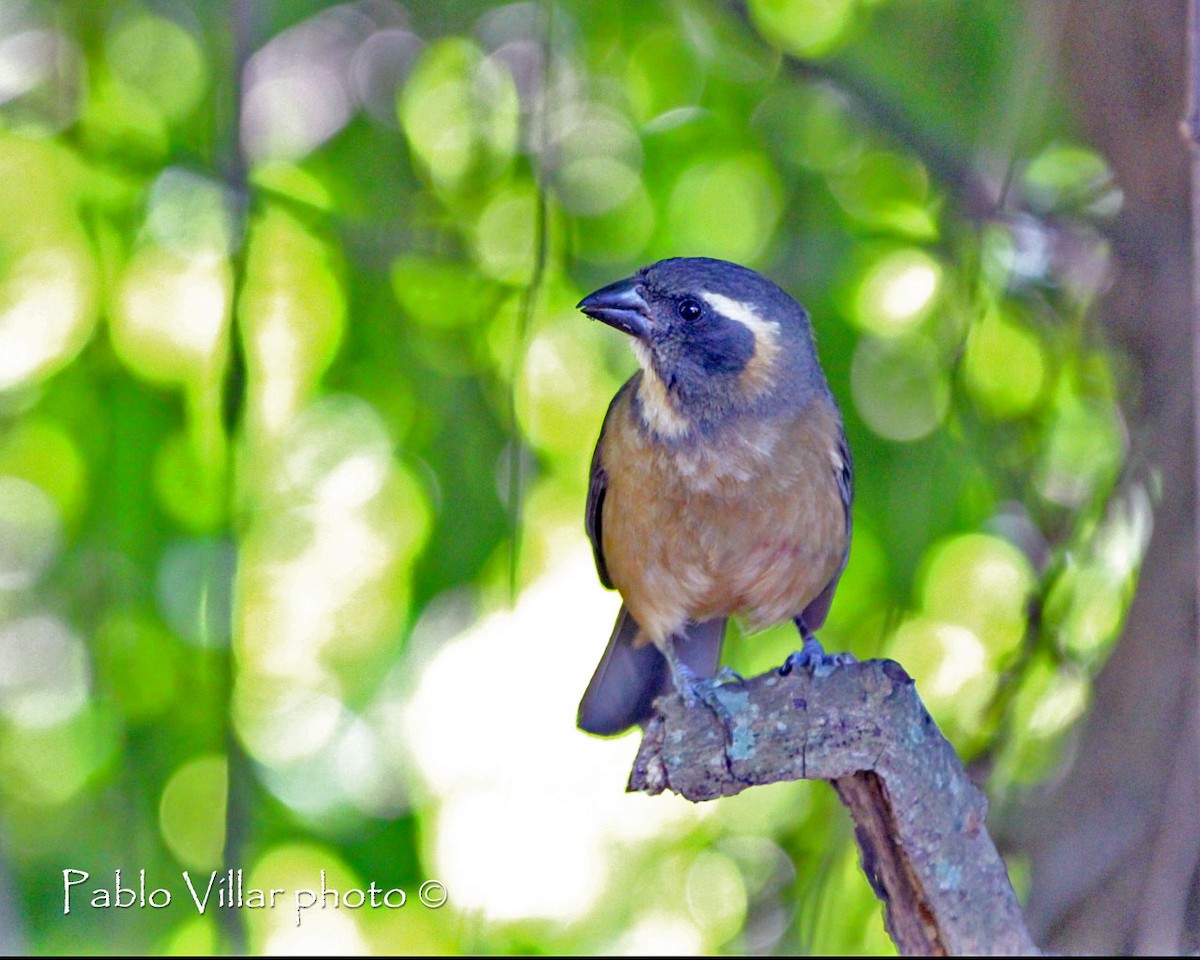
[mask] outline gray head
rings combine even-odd
[[[809,315],[791,296],[757,272],[730,262],[706,258],[675,258],[654,263],[631,277],[605,287],[584,298],[578,306],[586,314],[630,334],[645,377],[660,380],[670,411],[697,427],[708,427],[740,413],[761,413],[804,404],[816,394],[828,391],[816,354]]]

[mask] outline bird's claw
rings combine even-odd
[[[744,734],[739,735],[735,712],[738,708],[736,697],[729,688],[743,684],[745,679],[728,667],[723,668],[712,677],[701,679],[682,661],[676,660],[672,665],[672,670],[674,685],[686,708],[691,709],[702,702],[719,720],[723,729],[727,761],[731,763],[730,749],[741,746]],[[732,696],[735,702],[732,707],[728,701]]]
[[[724,668],[715,675],[692,684],[690,693],[694,701],[700,699],[717,718],[722,728],[726,766],[733,774],[735,761],[748,755],[753,749],[753,737],[744,714],[748,696],[745,691],[739,689],[744,683],[744,679],[730,668]]]
[[[700,682],[710,684],[714,687],[734,683],[745,683],[744,678],[737,672],[727,666],[721,668],[715,675],[708,679]]]
[[[730,668],[725,667],[712,677],[694,682],[691,691],[693,698],[698,698],[716,714],[725,726],[727,734],[731,736],[733,718],[731,710],[721,695],[726,687],[744,683],[744,678]]]
[[[685,667],[678,672],[675,685],[678,693],[689,708],[695,706],[698,702],[702,702],[724,719],[728,716],[728,710],[720,701],[720,691],[726,686],[743,683],[745,679],[727,666],[711,677],[702,679]]]
[[[779,676],[787,676],[796,668],[808,669],[812,676],[822,678],[830,675],[837,667],[850,665],[858,662],[856,658],[848,652],[833,654],[826,653],[815,636],[805,637],[803,648],[790,654],[778,670]]]

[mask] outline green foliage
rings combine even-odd
[[[14,943],[36,952],[890,952],[844,813],[821,784],[779,785],[701,808],[621,793],[635,741],[593,741],[573,730],[574,709],[616,610],[596,580],[581,525],[590,453],[607,402],[634,365],[618,338],[574,312],[579,296],[662,256],[707,255],[739,260],[770,275],[809,306],[858,466],[854,550],[823,638],[827,647],[900,659],[959,751],[993,770],[987,788],[998,802],[1050,772],[1121,624],[1152,522],[1148,491],[1121,482],[1126,442],[1113,361],[1088,316],[1107,269],[1102,220],[1121,205],[1107,165],[1047,109],[1027,124],[1012,152],[1006,194],[981,211],[969,148],[978,130],[1023,123],[1022,104],[1004,101],[1022,33],[1015,3],[753,0],[745,10],[711,0],[602,3],[209,2],[41,2],[0,10],[0,797],[0,865],[21,921]],[[181,874],[242,868],[245,888],[286,890],[276,908],[196,912]],[[322,884],[334,889],[404,888],[406,906],[295,910],[294,893]],[[775,666],[797,645],[790,628],[729,639],[727,661],[744,672]],[[105,910],[88,904],[117,871],[174,893],[170,907]],[[417,888],[436,878],[450,894],[441,910],[421,906]],[[63,916],[63,870],[90,872]]]

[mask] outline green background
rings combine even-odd
[[[707,805],[623,794],[636,736],[601,742],[574,730],[574,711],[620,602],[597,582],[582,524],[589,458],[607,401],[635,366],[622,336],[574,311],[579,297],[665,255],[709,255],[742,262],[770,276],[808,306],[857,465],[853,553],[822,638],[827,649],[897,658],[993,802],[993,819],[1053,769],[1121,624],[1149,533],[1150,494],[1119,482],[1127,450],[1119,361],[1100,339],[1091,312],[1105,281],[1105,226],[1123,201],[1105,161],[1074,132],[1053,89],[1029,99],[1020,5],[1002,0],[800,0],[525,3],[112,2],[0,3],[0,946],[37,952],[893,952],[843,812],[825,784],[784,784]],[[241,867],[245,888],[284,889],[276,909],[195,910],[181,876]],[[297,929],[294,891],[321,887],[320,870],[333,889],[404,888],[404,908],[309,909]],[[797,644],[792,628],[729,640],[725,661],[746,674],[777,665]],[[93,890],[115,892],[115,870],[172,892],[170,907],[92,908]],[[430,878],[445,884],[447,904],[429,910],[416,892]],[[63,915],[63,870],[88,871]],[[1022,894],[1028,869],[1015,853],[1009,867]]]

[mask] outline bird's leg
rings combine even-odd
[[[694,705],[697,695],[695,689],[700,680],[696,674],[678,655],[675,648],[676,635],[669,635],[659,647],[667,661],[674,687],[679,694],[689,706]]]
[[[668,664],[675,689],[690,706],[698,698],[712,706],[710,699],[712,691],[721,686],[731,683],[743,683],[745,678],[728,667],[721,668],[714,676],[707,678],[700,678],[691,667],[678,656],[675,647],[679,635],[670,635],[660,648]]]
[[[802,614],[795,617],[794,621],[802,639],[802,649],[789,655],[779,670],[780,675],[785,676],[789,674],[797,667],[807,668],[814,676],[827,677],[836,667],[856,663],[856,658],[848,652],[833,654],[827,654],[815,635],[806,624]]]

